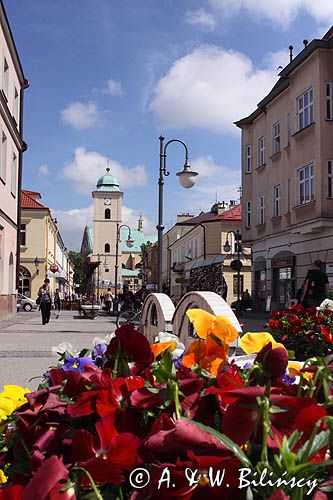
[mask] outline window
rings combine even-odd
[[[111,219],[111,212],[109,208],[105,209],[105,219]]]
[[[7,159],[7,139],[6,135],[3,131],[2,134],[1,146],[0,159],[0,178],[4,181],[6,181]]]
[[[333,197],[333,160],[328,160],[328,197],[331,198]]]
[[[299,192],[299,204],[305,204],[313,200],[314,200],[314,164],[310,164],[298,170]]]
[[[286,116],[286,133],[287,131],[286,143],[287,147],[290,146],[291,140],[291,125],[290,116],[290,112],[288,112]]]
[[[246,218],[245,225],[246,223],[246,228],[250,228],[251,226],[251,201],[247,201],[246,204]]]
[[[19,95],[17,90],[15,86],[14,88],[14,92],[13,109],[13,116],[17,124],[18,124],[19,108]]]
[[[3,90],[5,94],[6,98],[8,98],[9,77],[9,67],[6,58],[4,58],[3,73]]]
[[[234,296],[238,296],[237,292],[238,288],[238,275],[233,275],[233,294]],[[239,278],[239,285],[240,291],[239,293],[240,297],[242,296],[244,288],[244,275],[240,275]]]
[[[306,127],[312,123],[313,123],[313,90],[309,89],[303,94],[297,98],[297,103],[298,125],[298,129],[299,131]]]
[[[246,147],[246,158],[245,169],[245,173],[251,173],[251,147],[252,146],[248,145]]]
[[[277,185],[273,187],[273,217],[280,217],[281,215],[281,186],[279,185]]]
[[[26,246],[26,223],[25,225],[24,223],[20,225],[20,245],[22,246]]]
[[[260,137],[258,143],[258,152],[259,166],[264,166],[265,164],[265,137]]]
[[[273,155],[279,153],[280,151],[280,122],[276,122],[273,126]]]
[[[13,153],[12,165],[11,180],[11,193],[15,196],[16,196],[17,186],[18,165],[18,163],[17,155],[14,153]]]
[[[264,195],[260,195],[259,198],[259,210],[258,223],[260,224],[264,224],[265,222],[265,197]]]
[[[104,252],[106,253],[110,253],[110,244],[108,243],[105,244]]]

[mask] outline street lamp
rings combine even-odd
[[[126,245],[128,248],[132,248],[134,244],[134,239],[132,239],[131,234],[131,230],[129,226],[125,224],[121,225],[120,226],[118,222],[117,225],[117,229],[116,248],[116,252],[115,273],[115,295],[113,303],[113,311],[116,312],[118,311],[118,303],[119,305],[118,296],[118,268],[119,246],[121,234],[120,233],[122,228],[125,227],[128,229],[128,237],[126,241]]]
[[[241,313],[240,292],[240,272],[241,268],[240,255],[242,251],[241,240],[242,238],[240,233],[238,229],[237,228],[237,232],[232,230],[227,232],[226,241],[223,247],[223,249],[225,253],[229,253],[231,250],[231,246],[228,240],[228,236],[233,233],[235,240],[235,250],[237,254],[237,304],[236,311],[239,315]]]
[[[185,161],[183,170],[175,174],[179,177],[179,181],[182,187],[186,188],[190,188],[194,186],[196,180],[197,172],[192,171],[188,159],[188,149],[186,144],[182,141],[178,139],[169,140],[164,146],[164,136],[159,136],[160,146],[160,157],[159,178],[158,183],[159,187],[158,206],[158,224],[156,227],[158,231],[158,292],[162,292],[162,269],[163,247],[163,232],[164,228],[163,221],[163,197],[164,177],[169,176],[170,172],[167,171],[166,166],[166,150],[169,144],[176,142],[182,144],[185,149]]]
[[[34,264],[36,269],[36,273],[38,276],[39,272],[39,267],[40,261],[37,256],[34,261]]]

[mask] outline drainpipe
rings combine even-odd
[[[17,235],[16,258],[16,290],[19,286],[20,272],[20,239],[21,217],[21,199],[22,181],[23,159],[23,153],[27,150],[28,146],[23,140],[23,112],[24,90],[29,87],[29,83],[26,79],[24,82],[24,86],[20,88],[20,104],[19,115],[20,113],[19,122],[19,134],[23,144],[23,148],[18,150],[18,171],[17,194]]]
[[[204,259],[206,259],[206,226],[204,224],[200,223],[198,225],[202,227],[204,231],[204,241],[203,239],[204,243]]]

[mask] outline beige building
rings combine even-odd
[[[38,294],[38,290],[46,277],[50,279],[51,291],[59,288],[63,296],[66,294],[71,295],[73,291],[73,283],[74,269],[67,250],[62,239],[57,225],[57,221],[53,219],[50,209],[41,203],[41,195],[37,192],[22,190],[21,199],[20,254],[21,252],[19,282],[18,291],[27,296],[36,299]]]
[[[253,283],[254,297],[258,306],[283,307],[295,296],[313,260],[322,259],[333,282],[333,75],[333,27],[322,39],[306,43],[304,49],[281,71],[279,80],[271,91],[258,105],[257,109],[249,116],[235,123],[242,131],[242,173],[243,240],[252,245],[253,261]]]
[[[231,201],[230,209],[226,210],[225,203],[216,203],[209,212],[203,213],[196,217],[186,214],[178,215],[177,222],[164,236],[163,275],[163,284],[165,289],[176,302],[184,293],[190,291],[213,291],[222,294],[222,285],[224,277],[228,288],[227,301],[231,303],[237,300],[238,272],[232,270],[229,264],[237,258],[233,231],[241,230],[242,219],[240,206]],[[240,273],[240,296],[247,288],[251,294],[251,257],[249,249],[243,246],[240,258],[242,265]],[[230,252],[226,253],[223,248],[227,240],[231,247]]]
[[[22,137],[23,123],[23,90],[29,86],[25,78],[13,37],[3,4],[0,0],[0,93],[0,237],[0,319],[13,316],[16,312],[17,268],[19,251],[18,238],[20,195],[20,189],[22,173],[22,154],[27,149]]]

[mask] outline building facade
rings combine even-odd
[[[305,48],[281,71],[279,80],[272,90],[258,105],[257,109],[249,116],[235,123],[242,131],[242,180],[243,238],[252,245],[253,261],[253,283],[254,299],[259,307],[285,307],[296,295],[312,262],[317,259],[323,260],[333,283],[333,64],[333,28],[320,40],[314,40],[308,44],[305,40]]]
[[[0,1],[0,95],[0,320],[16,314],[16,292],[17,288],[19,248],[18,241],[18,230],[20,223],[20,189],[22,174],[22,155],[27,146],[23,140],[23,91],[29,84],[25,78],[8,20],[2,1]]]
[[[74,290],[74,285],[73,281],[74,271],[67,248],[65,246],[60,234],[56,219],[52,218],[51,210],[40,202],[41,197],[40,193],[31,191],[22,190],[21,195],[20,258],[19,278],[18,291],[26,296],[36,299],[38,294],[39,289],[46,277],[50,279],[50,284],[52,292],[57,288],[59,288],[63,296],[68,295],[70,296]]]
[[[81,248],[81,253],[86,256],[85,275],[85,290],[88,295],[95,295],[97,299],[102,294],[110,287],[113,293],[115,292],[115,283],[116,255],[118,245],[118,275],[117,280],[119,292],[125,283],[131,290],[136,291],[141,285],[141,245],[145,243],[152,237],[155,241],[157,237],[144,235],[143,226],[143,221],[140,215],[137,229],[131,229],[131,247],[126,246],[129,238],[129,228],[122,224],[122,201],[124,193],[120,191],[119,183],[107,167],[107,172],[97,182],[96,190],[92,194],[94,202],[93,228],[85,227]],[[120,234],[117,246],[117,241],[118,229]]]
[[[233,271],[230,265],[237,257],[233,232],[240,231],[242,226],[241,206],[232,203],[227,211],[225,203],[216,203],[209,212],[203,213],[196,217],[186,214],[178,216],[177,222],[164,236],[163,275],[163,283],[165,291],[177,302],[185,292],[196,290],[211,291],[222,294],[223,277],[228,287],[227,301],[231,303],[237,301],[238,279],[240,296],[247,289],[251,294],[251,254],[249,248],[243,246],[240,258],[242,265],[238,278],[238,271]],[[231,246],[230,252],[226,253],[223,248],[227,240]],[[153,247],[151,251],[151,256],[147,258],[147,262],[154,262]],[[152,265],[151,276],[156,272]]]

